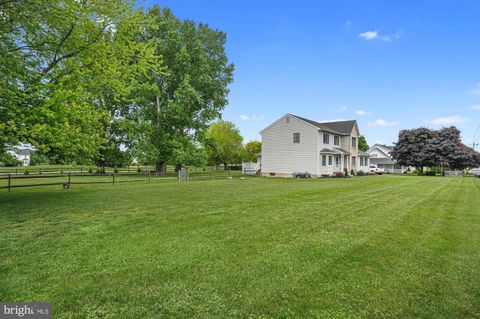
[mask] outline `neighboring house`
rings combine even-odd
[[[353,120],[348,121],[326,122],[321,123],[290,114],[286,114],[260,132],[262,139],[261,172],[263,176],[280,176],[291,177],[294,172],[307,172],[314,176],[329,176],[337,172],[367,170],[369,163],[369,155],[358,150],[358,141],[360,134],[357,121]]]
[[[21,161],[23,166],[30,166],[31,156],[33,152],[31,148],[22,146],[15,146],[17,147],[13,147],[9,150],[6,152],[13,156],[18,160]]]
[[[372,165],[377,165],[377,167],[382,168],[387,172],[392,173],[402,173],[406,171],[410,167],[406,166],[398,165],[396,161],[392,158],[391,153],[394,147],[392,146],[388,146],[380,144],[375,144],[366,151],[370,156],[370,161]],[[409,169],[414,169],[413,167]]]

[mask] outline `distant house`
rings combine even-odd
[[[366,152],[370,157],[370,161],[372,165],[377,165],[377,167],[382,168],[387,172],[394,173],[402,173],[410,168],[407,166],[398,165],[396,161],[392,158],[391,153],[393,150],[394,146],[388,146],[380,144],[376,144],[371,147]]]
[[[261,170],[262,176],[280,176],[291,177],[294,172],[308,172],[315,177],[332,175],[337,172],[367,170],[369,163],[369,154],[358,150],[358,141],[360,133],[356,120],[329,122],[318,122],[290,114],[286,114],[260,132],[262,139]]]
[[[26,147],[26,146],[21,145],[19,146],[13,147],[6,152],[13,156],[18,160],[21,161],[23,166],[29,166],[31,161],[31,158],[33,151],[30,147]]]

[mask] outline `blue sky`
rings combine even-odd
[[[178,17],[206,23],[227,33],[227,54],[235,65],[234,82],[230,88],[229,103],[223,113],[223,118],[234,122],[240,129],[246,141],[260,138],[259,131],[287,112],[319,121],[343,119],[356,119],[369,144],[380,143],[390,144],[396,140],[400,129],[423,126],[438,128],[447,125],[455,125],[461,129],[464,143],[471,144],[480,122],[480,1],[332,1],[168,0],[146,0],[138,3],[145,8],[154,4],[170,8]],[[475,140],[480,143],[480,132]]]

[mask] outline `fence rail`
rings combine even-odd
[[[170,182],[184,180],[226,179],[225,178],[243,177],[242,171],[212,171],[208,172],[204,171],[193,171],[188,170],[186,179],[180,176],[180,173],[169,173],[165,175],[152,175],[150,171],[135,174],[126,172],[99,174],[77,173],[72,172],[43,175],[38,174],[32,175],[19,175],[10,173],[6,176],[0,176],[0,189],[8,189],[9,192],[14,188],[26,187],[47,186],[61,185],[67,189],[74,185],[101,184],[111,184],[135,182],[139,183],[156,181],[157,182]]]

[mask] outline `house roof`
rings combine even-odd
[[[370,160],[371,164],[396,164],[396,161],[393,160],[389,158],[379,158],[371,157]]]
[[[358,151],[358,155],[361,156],[368,157],[371,156],[367,153],[363,151],[359,150]]]
[[[337,154],[342,155],[346,154],[350,154],[349,152],[339,147],[333,147],[332,149],[328,148],[323,148],[320,152],[320,153]]]
[[[390,153],[393,151],[394,147],[395,146],[389,146],[382,144],[375,144],[367,150],[367,153],[369,153],[375,149],[377,149],[379,150],[386,155],[386,156],[391,157]]]
[[[321,129],[322,130],[327,131],[341,135],[348,135],[352,132],[353,128],[356,124],[356,120],[341,121],[329,122],[318,122],[301,117],[300,116],[292,115],[293,116],[299,119],[317,127]]]

